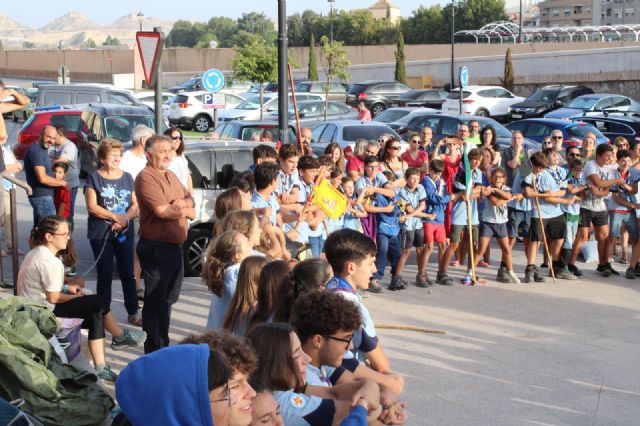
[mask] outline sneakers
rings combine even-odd
[[[96,370],[97,374],[98,377],[103,380],[109,382],[114,382],[118,379],[118,375],[112,371],[108,365],[104,366],[98,370]]]
[[[534,270],[534,276],[533,274],[534,280],[534,281],[538,283],[542,283],[545,282],[545,278],[540,275],[538,267],[537,268],[534,264],[533,266]]]
[[[508,283],[513,282],[511,278],[507,276],[507,272],[506,268],[502,267],[500,267],[497,272],[496,281],[497,281],[501,283]]]
[[[630,267],[626,269],[625,276],[628,279],[635,279],[636,277],[636,276],[635,272],[633,268]]]
[[[577,280],[578,278],[568,270],[566,269],[562,269],[557,273],[556,278],[568,280]]]
[[[369,287],[366,290],[372,293],[379,293],[382,291],[382,287],[378,279],[371,279],[369,283]]]
[[[454,280],[445,273],[438,273],[436,280],[437,283],[441,285],[449,286],[453,286],[454,284]]]
[[[570,265],[572,264],[568,265],[567,266],[568,270],[575,276],[579,278],[583,276],[583,273],[574,265]]]
[[[125,348],[137,346],[144,341],[146,337],[146,333],[143,331],[135,331],[124,328],[123,331],[123,335],[120,337],[113,336],[111,348],[116,351],[125,349]]]
[[[509,270],[507,271],[506,272],[506,277],[504,278],[508,277],[510,281],[510,283],[515,284],[521,284],[521,282],[513,270]]]
[[[614,270],[611,265],[610,263],[606,263],[602,265],[598,265],[596,272],[597,272],[601,273],[603,277],[608,277],[612,275],[620,275],[620,273]]]
[[[538,268],[534,265],[530,264],[532,265],[527,265],[525,269],[525,276],[524,281],[525,283],[536,282],[540,283],[545,282],[545,279],[541,276],[540,276]]]
[[[65,276],[66,276],[71,278],[76,276],[77,274],[77,272],[75,266],[70,266],[72,267],[65,267]]]

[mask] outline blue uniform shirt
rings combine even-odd
[[[513,200],[508,203],[508,207],[520,211],[531,211],[532,207],[532,200],[528,198],[524,198],[520,200]],[[511,187],[512,194],[519,194],[523,193],[523,179],[520,174],[520,171],[517,171],[513,179],[513,184]]]
[[[546,192],[555,192],[561,189],[558,185],[554,177],[546,169],[535,176],[535,187],[537,191],[541,193]],[[556,217],[562,214],[559,204],[546,202],[544,198],[538,198],[542,219],[548,219]],[[533,173],[524,178],[524,185],[530,187],[534,188],[532,180],[534,175]],[[532,208],[532,217],[537,218],[539,217],[537,208]]]
[[[423,180],[421,184],[425,190],[426,198],[426,204],[424,212],[430,214],[434,214],[437,216],[433,219],[423,219],[423,223],[444,224],[444,215],[447,205],[451,200],[451,195],[447,193],[446,185],[443,179],[439,179],[435,183],[428,174]]]
[[[426,199],[426,192],[424,188],[421,184],[418,184],[416,188],[412,191],[406,187],[401,188],[398,194],[398,198],[403,201],[406,205],[410,205],[415,210],[421,202]],[[423,226],[421,217],[410,217],[401,224],[402,228],[406,230],[413,230],[422,229]]]
[[[460,198],[453,203],[452,214],[452,225],[468,226],[467,213],[467,202]],[[454,192],[465,192],[466,190],[464,169],[460,168],[461,172],[457,173],[453,183],[454,188]],[[478,225],[479,223],[477,199],[475,199],[470,202],[471,208],[471,225]],[[482,173],[476,168],[472,173],[472,178],[473,186],[482,185]]]
[[[262,195],[261,195],[255,190],[252,195],[251,202],[253,208],[256,209],[271,207],[271,215],[269,219],[271,224],[275,226],[277,223],[276,217],[278,212],[280,211],[280,206],[276,196],[272,193],[266,201]]]
[[[273,395],[279,405],[286,426],[316,426],[332,424],[335,413],[335,404],[333,400],[329,399],[325,399],[315,396],[309,396],[302,393],[298,393],[291,390],[286,391],[274,391]]]

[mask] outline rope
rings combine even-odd
[[[104,241],[101,249],[98,255],[95,260],[88,269],[78,276],[84,277],[96,267],[98,262],[103,254],[107,244],[111,238],[108,238],[109,234],[113,231],[109,228],[105,234]],[[117,233],[114,232],[114,237],[120,233],[124,234],[129,226],[129,222],[127,222],[127,225]]]

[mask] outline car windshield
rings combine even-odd
[[[349,93],[349,94],[353,95],[357,95],[364,91],[366,89],[366,85],[362,84],[355,84],[350,88]]]
[[[296,92],[309,92],[311,87],[311,84],[309,83],[298,83],[295,87]]]
[[[178,87],[187,88],[193,87],[195,85],[200,81],[200,78],[198,77],[194,77],[180,84]]]
[[[131,140],[131,133],[134,128],[139,125],[144,125],[154,130],[155,128],[155,118],[151,115],[146,116],[140,115],[117,115],[115,116],[109,116],[104,118],[104,126],[107,138],[113,138],[122,141],[127,141]]]
[[[401,119],[409,116],[410,112],[405,110],[398,110],[388,109],[379,114],[375,116],[374,121],[385,123],[400,121]]]
[[[241,103],[237,106],[236,105],[236,109],[249,110],[256,110],[260,108],[260,97],[258,96],[252,96],[247,99]],[[269,99],[264,99],[265,103]]]
[[[459,90],[453,90],[447,95],[447,99],[460,99],[460,94]],[[464,99],[471,95],[471,92],[465,91],[463,91],[463,99]]]
[[[392,135],[399,140],[401,140],[400,136],[387,126],[383,125],[352,125],[343,127],[343,140],[351,142],[361,138],[368,140],[376,140],[383,134],[387,133]]]
[[[582,109],[586,110],[591,108],[598,102],[599,98],[591,97],[579,97],[575,99],[568,105],[569,108]]]
[[[559,89],[540,89],[534,93],[528,98],[524,102],[549,102],[555,100],[559,92]]]
[[[419,90],[413,90],[404,93],[398,97],[398,99],[407,100],[414,100],[420,98],[423,94],[427,93],[426,92]]]
[[[481,128],[487,127],[485,126],[490,125],[496,130],[496,136],[500,138],[511,138],[511,132],[505,127],[496,121],[490,118],[482,117],[475,117],[471,118],[461,117],[461,120],[467,124],[473,119],[479,121]]]
[[[597,128],[590,124],[580,123],[565,128],[565,130],[571,137],[575,137],[581,139],[588,133],[594,133],[598,139],[605,138],[605,137]]]

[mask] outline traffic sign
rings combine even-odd
[[[212,92],[217,92],[223,88],[225,83],[224,74],[223,76],[222,72],[216,69],[209,69],[203,74],[202,81],[202,85],[205,90]]]
[[[467,67],[463,66],[462,68],[461,66],[459,77],[460,85],[462,88],[466,88],[468,86],[469,82],[469,72]]]
[[[163,47],[164,35],[160,32],[136,32],[136,38],[142,64],[146,84],[150,87],[155,84],[157,71],[161,58]]]
[[[226,98],[224,93],[220,94],[208,93],[203,93],[203,99],[202,103],[204,108],[208,108],[217,109],[226,107]]]

